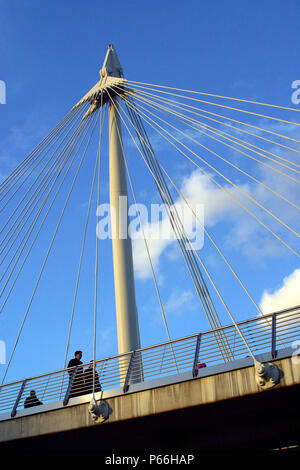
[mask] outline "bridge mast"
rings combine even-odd
[[[129,223],[128,212],[128,193],[124,160],[120,117],[118,112],[119,110],[118,98],[114,96],[109,108],[109,165],[110,195],[112,230],[112,238],[113,256],[116,310],[118,335],[118,342],[119,354],[138,349],[140,349],[140,340],[134,281],[132,250],[131,238],[128,235],[128,227]],[[122,77],[123,75],[121,66],[115,50],[110,44],[108,49],[101,73],[102,77],[107,75],[113,77]]]

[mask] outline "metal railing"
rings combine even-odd
[[[198,373],[197,364],[204,363],[207,367],[224,363],[224,355],[216,338],[221,336],[229,347],[231,356],[235,360],[249,356],[249,351],[234,325],[229,325],[224,327],[192,335],[183,338],[100,360],[95,362],[96,380],[95,391],[112,389],[118,387],[123,387],[123,393],[127,392],[132,384],[143,382],[189,371],[196,377]],[[3,385],[0,389],[0,414],[9,412],[13,418],[19,409],[62,400],[64,406],[68,403],[70,398],[87,394],[92,392],[91,371],[89,371],[89,380],[84,381],[84,373],[90,365],[89,363],[76,368],[66,369]],[[300,306],[272,314],[237,323],[254,355],[269,352],[272,358],[276,358],[277,350],[289,347],[293,341],[300,337]],[[35,391],[35,397],[30,393]]]

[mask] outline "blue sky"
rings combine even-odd
[[[96,1],[0,1],[0,80],[6,81],[7,103],[0,106],[0,175],[5,176],[26,156],[69,110],[96,82],[109,43],[114,43],[127,79],[196,90],[290,106],[293,81],[299,79],[299,22],[300,6],[298,1],[269,0],[245,2],[234,0],[142,2],[117,0],[112,4]],[[78,187],[72,199],[27,321],[8,376],[8,381],[62,368],[76,274],[94,153],[90,152],[87,164],[78,182]],[[265,290],[274,291],[299,267],[298,260],[267,235],[222,200],[217,209],[211,208],[211,200],[220,196],[196,170],[156,137],[155,150],[179,186],[183,187],[185,182],[201,187],[207,210],[207,225],[259,304]],[[156,265],[172,338],[208,329],[183,262],[173,245],[162,252]],[[47,232],[43,234],[28,266],[0,319],[0,337],[6,344],[9,356],[27,305],[59,212],[53,211]],[[69,356],[78,348],[84,350],[84,360],[89,361],[92,357],[93,256],[96,219],[94,206],[88,240],[89,244],[79,295]],[[100,289],[97,358],[117,353],[111,250],[108,240],[100,246]],[[143,347],[166,340],[152,279],[136,279],[137,300]],[[201,254],[237,320],[242,320],[257,314],[206,240]],[[128,157],[140,202],[158,201],[154,185],[132,146],[128,144]],[[255,169],[257,175],[282,190],[297,202],[297,189],[275,178],[268,171]],[[102,188],[102,202],[108,202],[108,154],[103,151]],[[293,214],[286,213],[282,204],[267,200],[289,223],[296,224]],[[251,184],[227,169],[227,173],[240,185]],[[216,299],[223,324],[231,322]],[[281,117],[296,119],[294,115],[282,112]],[[247,186],[251,194],[257,194],[257,187]],[[130,141],[124,129],[124,143]],[[238,161],[238,155],[225,154]],[[0,365],[0,377],[5,369]]]

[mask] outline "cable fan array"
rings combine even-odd
[[[299,155],[300,140],[296,139],[300,124],[293,121],[240,108],[235,105],[276,110],[286,114],[300,111],[291,108],[208,93],[192,91],[126,80],[124,86],[116,85],[100,91],[73,108],[38,146],[16,168],[0,185],[0,210],[4,220],[1,226],[0,257],[0,312],[2,313],[33,250],[38,242],[41,231],[47,222],[50,213],[69,176],[73,174],[64,203],[25,312],[2,382],[6,377],[58,231],[96,129],[100,131],[87,211],[68,331],[64,367],[67,360],[90,216],[92,199],[97,185],[97,204],[100,205],[100,161],[103,132],[107,107],[114,106],[134,146],[136,157],[142,160],[156,187],[162,201],[196,293],[211,329],[216,329],[215,338],[224,362],[234,359],[234,354],[230,346],[230,340],[223,331],[217,331],[222,325],[213,297],[221,302],[254,360],[254,355],[235,321],[234,317],[206,264],[193,244],[176,208],[173,192],[191,212],[197,223],[201,225],[212,245],[259,314],[263,313],[214,237],[197,216],[189,202],[163,164],[149,137],[149,131],[167,145],[174,155],[182,157],[201,172],[214,185],[294,256],[300,257],[296,247],[299,236],[297,229],[285,220],[246,186],[237,184],[235,174],[242,175],[276,200],[294,210],[300,210],[299,205],[270,183],[277,177],[283,178],[288,188],[297,188],[300,165],[292,159]],[[129,183],[138,215],[160,309],[168,339],[171,339],[158,282],[138,207],[132,176],[122,143],[123,155]],[[98,301],[98,240],[96,236],[94,303],[93,353],[96,360],[96,336]],[[270,182],[256,175],[257,170],[272,175]],[[236,118],[239,112],[245,119]],[[218,164],[224,165],[224,170],[219,168]]]

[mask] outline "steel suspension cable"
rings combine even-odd
[[[52,156],[51,156],[38,175],[37,175],[32,184],[20,201],[10,216],[8,220],[0,230],[0,234],[2,233],[9,222],[14,215],[17,210],[21,205],[23,201],[29,193],[31,189],[39,178],[39,177],[47,167],[47,166],[54,156],[66,138],[69,133],[74,127],[80,117],[81,113],[77,113],[78,116],[79,114],[79,118],[75,116],[68,122],[66,126],[63,130],[61,135],[59,135],[57,139],[49,146],[47,151],[43,158],[48,154],[50,150],[59,139],[65,130],[69,127],[69,131],[53,152]],[[72,121],[73,119],[73,124],[71,127]],[[29,177],[31,175],[28,175],[28,179]],[[3,210],[1,208],[0,212]],[[20,189],[19,187],[17,191]]]
[[[65,151],[68,146],[78,135],[79,131],[79,126],[76,131],[72,135],[63,149],[55,160],[52,164],[32,195],[20,212],[20,213],[17,217],[18,223],[15,225],[13,230],[9,230],[1,241],[0,246],[1,247],[10,233],[10,236],[3,248],[1,249],[0,254],[1,255],[9,242],[23,221],[22,227],[8,250],[9,251],[25,226],[39,201],[45,193],[53,178],[57,173],[56,169],[57,170],[62,163]],[[28,192],[27,192],[11,215],[7,222],[3,227],[2,232],[16,212],[21,203],[24,199]],[[24,222],[24,219],[28,212],[31,206],[32,208],[29,215]],[[57,148],[53,155],[55,154],[58,149]],[[25,213],[24,212],[27,206],[27,209]],[[58,174],[62,173],[60,170]],[[0,263],[2,265],[3,260]],[[46,183],[46,185],[42,185]]]
[[[117,129],[118,136],[121,147],[122,153],[125,166],[132,193],[134,200],[136,211],[138,215],[140,225],[145,246],[150,267],[152,274],[153,280],[155,287],[162,316],[168,339],[171,343],[171,338],[162,302],[157,280],[154,269],[148,245],[146,238],[142,221],[140,215],[133,185],[132,180],[129,169],[127,160],[125,155],[124,148],[118,127]],[[177,373],[179,373],[177,364],[172,344],[171,346],[172,352]]]
[[[47,146],[51,140],[53,136],[54,135],[64,126],[66,121],[71,117],[74,112],[74,111],[71,110],[57,125],[30,154],[12,171],[8,177],[3,180],[0,184],[0,195],[6,185],[8,185],[13,178],[21,171],[34,156],[38,152],[45,146]]]
[[[3,209],[19,190],[26,182],[29,177],[40,164],[54,144],[61,136],[65,128],[72,120],[78,113],[78,112],[70,114],[65,126],[63,121],[58,131],[52,137],[49,142],[45,142],[44,148],[48,149],[47,151],[41,159],[39,158],[42,153],[43,147],[40,152],[36,153],[30,164],[28,168],[26,166],[24,171],[20,173],[18,177],[12,180],[13,186],[7,189],[5,193],[0,200],[1,202],[8,195],[11,189],[15,189],[17,183],[25,174],[26,176],[25,178],[20,184],[9,199],[5,204],[0,210],[1,213]],[[37,164],[31,169],[30,173],[26,175],[26,172],[31,168],[29,167],[33,165],[38,160]],[[51,145],[49,148],[49,143]]]
[[[283,200],[297,209],[300,210],[300,207],[282,195],[277,192],[261,181],[254,177],[223,157],[205,146],[199,142],[194,140],[192,137],[184,133],[185,136],[213,154],[234,168],[247,176],[254,181],[260,185],[264,187]],[[200,132],[204,135],[211,137],[218,142],[223,143],[223,142],[213,138],[213,137],[199,129],[189,124],[188,125],[189,127]],[[152,107],[156,109],[161,109],[153,105]],[[139,106],[146,111],[148,110],[142,106]],[[229,147],[235,150],[240,151],[230,146]],[[178,117],[177,120],[181,120]],[[300,181],[296,180],[299,183]],[[289,175],[284,175],[287,176]]]
[[[92,389],[93,397],[95,400],[95,386],[96,350],[97,328],[97,318],[98,296],[98,259],[99,243],[97,231],[96,232],[95,260],[95,264],[94,271],[95,271],[94,278],[94,314],[93,337],[93,387]],[[100,186],[101,164],[101,148],[104,119],[102,115],[103,105],[103,96],[101,93],[101,102],[100,107],[101,109],[100,126],[99,138],[97,154],[98,166],[97,196],[97,211],[100,204]]]
[[[70,139],[71,145],[68,147],[64,147],[67,149],[67,153],[63,160],[61,160],[60,167],[59,171],[56,174],[55,178],[50,190],[47,194],[38,212],[24,236],[14,253],[9,264],[6,269],[1,278],[0,281],[1,282],[14,258],[18,252],[21,247],[22,247],[16,262],[6,283],[4,289],[5,289],[14,270],[20,258],[25,247],[34,228],[49,197],[54,186],[62,172],[69,159],[76,144],[81,132],[84,131],[84,126],[83,129],[81,123]],[[8,253],[7,252],[4,258],[0,264],[3,262]],[[9,249],[10,250],[13,244],[12,243]],[[22,230],[26,222],[25,220]],[[60,154],[63,155],[64,151]],[[69,172],[70,166],[67,172]],[[13,243],[16,241],[16,237]],[[25,241],[26,235],[27,237]],[[1,296],[3,292],[0,295]]]
[[[293,152],[300,153],[298,149],[293,148],[272,140],[266,138],[256,133],[252,133],[246,130],[241,127],[237,127],[232,125],[228,123],[228,119],[229,120],[234,122],[234,119],[224,116],[222,116],[227,122],[220,121],[197,112],[192,110],[199,110],[199,108],[195,107],[176,101],[168,99],[164,99],[153,94],[149,93],[142,93],[138,92],[136,93],[128,91],[129,96],[136,96],[143,97],[144,99],[148,98],[156,102],[163,103],[167,104],[175,108],[178,108],[187,112],[194,115],[199,116],[206,119],[217,123],[230,128],[241,133],[246,134],[258,139],[272,144]],[[295,163],[273,154],[264,149],[260,149],[258,146],[257,148],[278,158],[291,164],[297,165]],[[194,121],[200,123],[205,126],[209,127],[230,136],[231,134],[224,132],[217,128],[210,126],[200,121]],[[250,143],[241,139],[237,139],[247,144],[255,147],[253,144]],[[237,121],[238,122],[243,125],[248,126],[249,124]]]
[[[299,112],[300,112],[300,110],[298,109],[288,107],[261,102],[232,97],[229,97],[221,95],[204,92],[195,91],[178,88],[168,86],[164,86],[155,84],[151,84],[137,81],[127,80],[128,83],[136,84],[141,85],[154,86],[154,87],[170,89],[177,91],[185,92],[193,94],[197,94],[202,95],[218,98],[243,102],[251,104],[258,105],[275,108],[292,111]]]
[[[282,122],[282,123],[294,125],[300,127],[300,124],[290,121],[285,120],[278,118],[272,116],[264,115],[246,110],[224,105],[203,100],[185,96],[174,93],[158,90],[148,87],[139,86],[135,85],[138,88],[142,88],[142,89],[146,88],[148,90],[154,91],[157,93],[165,94],[174,96],[182,98],[189,100],[198,102],[209,105],[223,108],[255,116],[267,119],[274,120],[278,122]],[[295,140],[297,141],[295,142],[300,142],[300,141]]]
[[[139,94],[144,95],[149,97],[153,97],[161,101],[167,102],[175,107],[186,108],[197,110],[206,114],[202,115],[191,111],[188,112],[202,116],[206,119],[215,121],[215,120],[205,115],[214,116],[234,122],[244,126],[252,128],[284,139],[300,143],[300,141],[284,135],[254,125],[249,123],[245,123],[241,121],[234,119],[231,117],[222,115],[215,113],[210,112],[202,108],[196,107],[191,106],[174,100],[162,98],[147,92],[142,92],[138,90]],[[298,153],[300,151],[291,147],[286,146],[278,142],[270,141],[264,137],[258,136],[257,134],[253,134],[255,137],[275,143],[276,145]],[[223,125],[234,128],[242,132],[248,132],[240,128],[236,128],[229,124],[221,121],[216,121],[217,122]],[[135,91],[130,90],[130,94]]]
[[[67,368],[66,367],[67,360],[69,349],[70,340],[72,329],[73,323],[76,304],[78,292],[79,283],[80,279],[82,264],[84,253],[89,220],[90,216],[90,213],[94,191],[95,182],[98,164],[98,154],[97,152],[93,174],[91,187],[88,206],[85,225],[84,231],[79,262],[77,273],[76,282],[73,300],[69,329],[67,342],[64,363],[63,369]]]
[[[63,208],[53,235],[46,255],[35,286],[28,306],[25,314],[12,352],[3,377],[1,385],[2,385],[5,379],[11,363],[13,357],[24,326],[26,320],[29,312],[37,289],[42,275],[50,253],[58,230],[60,226],[61,221],[64,214],[79,173],[81,168],[89,145],[93,134],[92,132],[84,151],[78,167],[66,200]]]
[[[243,194],[265,211],[274,218],[286,228],[299,238],[300,235],[274,214],[257,201],[257,200],[242,190],[237,186],[229,179],[227,178],[213,166],[208,163],[204,158],[198,157],[203,161],[211,168],[233,185],[237,189]],[[146,111],[150,114],[163,122],[192,141],[196,143],[206,150],[210,152],[216,156],[221,159],[238,169],[238,167],[236,167],[218,154],[202,144],[194,139],[190,136],[153,113],[147,110]],[[241,171],[249,177],[255,179],[247,173],[242,170]],[[174,137],[173,137],[178,143],[180,141]],[[181,143],[185,148],[189,148],[182,143]],[[161,127],[165,132],[169,132],[168,131]],[[138,106],[140,107],[145,110],[145,107]],[[291,204],[291,201],[286,200]],[[298,205],[295,207],[299,209]],[[192,153],[196,154],[189,149]]]
[[[130,115],[136,123],[137,129],[133,124],[133,122],[131,122],[136,132],[141,145],[144,150],[149,150],[148,154],[154,154],[152,147],[146,133],[144,132],[140,122],[138,121],[135,113],[131,113],[130,109],[127,109]],[[169,191],[165,181],[162,176],[158,171],[153,159],[149,160],[147,160],[155,174],[158,181],[160,185],[158,188],[159,189],[163,188],[165,191],[161,192],[163,201],[167,200],[168,206],[171,207],[171,205],[175,207],[173,199]],[[179,239],[183,238],[181,235],[180,224],[177,223],[177,220],[180,220],[176,211],[174,211],[176,218],[172,219],[175,224],[177,231],[180,235]],[[194,270],[193,260],[189,260],[191,265]],[[203,287],[199,284],[200,290]],[[147,141],[145,141],[145,137],[147,137]],[[144,136],[141,135],[144,134]]]
[[[131,105],[127,110],[130,115],[132,114],[138,129],[133,126],[136,132],[141,145],[142,145],[140,132],[145,136],[141,137],[145,144],[144,149],[150,151],[150,155],[153,156],[152,160],[148,163],[156,176],[156,183],[158,182],[161,186],[157,186],[163,201],[167,202],[169,220],[174,223],[173,229],[190,273],[194,282],[195,287],[211,327],[218,328],[221,324],[221,323],[211,297],[204,279],[198,264],[189,239],[186,235],[171,194],[160,168],[152,147],[142,122],[138,116],[134,102],[134,109]],[[220,342],[224,348],[225,353],[228,357],[228,351],[231,355],[231,351],[225,335],[225,345],[221,334]],[[210,323],[209,317],[214,325]],[[187,245],[191,248],[186,249]],[[129,110],[133,109],[133,113]],[[146,136],[147,141],[144,140]]]
[[[24,184],[28,182],[30,177],[37,167],[39,166],[46,156],[50,151],[50,150],[54,144],[52,144],[47,150],[45,154],[39,159],[38,163],[34,166],[30,172],[17,188],[16,188],[10,196],[8,200],[4,203],[0,210],[1,213],[20,190]],[[41,174],[46,169],[49,163],[49,159],[41,170]],[[53,153],[51,157],[50,156],[50,161],[52,160],[51,159],[54,155]],[[60,135],[58,138],[62,137]]]
[[[154,177],[159,192],[163,201],[166,201],[168,209],[168,215],[175,234],[189,271],[195,287],[198,296],[201,302],[209,323],[212,329],[220,324],[217,314],[209,294],[208,290],[197,263],[194,258],[195,256],[192,250],[188,250],[185,248],[183,242],[187,247],[189,244],[189,240],[186,236],[176,210],[171,195],[165,182],[158,173],[156,168],[152,166],[151,162],[147,160],[147,165]],[[146,134],[147,139],[146,146],[144,149],[148,147],[153,152],[150,142]],[[132,138],[133,137],[125,123],[126,127]],[[144,157],[137,145],[137,147],[143,158]],[[227,349],[224,347],[225,354],[227,354]],[[211,305],[206,302],[210,299]],[[223,355],[222,349],[220,349],[221,354]],[[133,126],[137,130],[131,121],[130,121]],[[214,311],[214,315],[212,311],[212,307]],[[139,137],[139,132],[137,132],[138,137]],[[211,319],[214,325],[211,324]],[[171,208],[171,201],[173,205]],[[199,274],[201,279],[201,282],[199,278]],[[121,119],[124,121],[121,115]],[[217,321],[215,318],[216,315]]]
[[[262,314],[261,310],[252,297],[244,285],[241,281],[238,275],[237,275],[232,267],[222,252],[212,238],[210,234],[202,223],[188,203],[186,199],[181,192],[168,173],[164,167],[161,162],[158,161],[160,166],[167,177],[171,183],[175,188],[177,192],[181,197],[193,213],[194,216],[202,227],[209,238],[225,262],[241,285],[259,313]]]
[[[234,276],[241,286],[244,291],[260,314],[271,328],[272,324],[267,319],[264,318],[264,314],[263,312],[255,301],[242,281],[231,265],[230,263],[216,243],[204,225],[190,205],[182,193],[159,160],[159,164],[172,185],[176,190],[178,194],[190,210],[197,221],[201,226],[205,233],[208,237],[213,245],[216,249]],[[281,343],[285,347],[279,337],[277,338]]]
[[[285,162],[295,167],[300,168],[300,165],[292,161],[282,157],[269,151],[237,137],[236,135],[232,135],[212,126],[206,124],[201,121],[197,121],[190,118],[190,120],[198,124],[199,126],[204,128],[212,133],[222,137],[227,140],[232,142],[244,148],[248,149],[264,158],[287,168],[298,173],[300,172],[295,169],[296,168],[292,168],[287,165],[281,164],[278,160]],[[275,159],[267,156],[266,154],[273,156]],[[292,150],[296,152],[300,154],[300,152],[294,149]],[[272,143],[274,141],[269,141]]]
[[[221,185],[208,173],[188,156],[155,127],[150,123],[148,119],[143,116],[143,112],[141,115],[144,120],[154,129],[167,141],[183,155],[202,171],[206,176],[210,179],[233,199],[245,210],[264,227],[271,233],[280,241],[291,251],[298,257],[300,258],[300,255],[289,245],[280,237],[274,232],[251,211],[243,204]],[[164,130],[168,134],[175,140],[185,147],[198,158],[203,161],[207,164],[200,156],[196,154],[177,139],[171,134],[156,123],[157,126]],[[222,174],[219,175],[226,179]],[[150,117],[149,120],[153,121]],[[221,173],[219,172],[216,170],[217,173]]]
[[[247,149],[256,154],[290,170],[296,173],[300,174],[300,171],[273,158],[271,158],[254,149],[250,148],[249,145],[268,153],[272,155],[281,160],[300,168],[300,166],[295,163],[281,157],[258,147],[254,146],[247,142],[230,135],[224,132],[214,128],[200,121],[195,120],[190,117],[177,112],[160,104],[145,98],[139,96],[135,96],[138,101],[141,101],[149,106],[157,109],[161,109],[178,118],[178,117],[185,121],[194,123],[198,126],[203,127],[207,130],[216,135],[220,136],[220,133],[224,134],[223,138],[232,142],[235,144]],[[217,141],[228,147],[233,149],[238,152],[283,175],[284,176],[294,180],[295,182],[299,182],[299,181],[273,167],[250,155],[217,139],[201,130],[197,129],[198,131],[212,139]],[[235,141],[238,140],[239,142]]]
[[[214,282],[208,272],[204,264],[196,250],[193,247],[193,250],[195,254],[199,260],[209,279],[218,295],[226,310],[233,322],[238,332],[246,346],[253,359],[256,364],[256,359],[253,354],[252,351],[244,337],[239,327],[235,321],[226,304],[222,296],[216,286]],[[131,136],[133,138],[125,122],[122,117],[122,120]],[[151,172],[154,179],[155,177],[152,171]],[[193,246],[192,242],[190,242],[192,246]]]
[[[91,119],[89,124],[87,127],[88,121],[84,123],[83,129],[87,128],[85,135],[69,166],[59,187],[47,211],[31,244],[23,261],[21,266],[5,299],[0,309],[0,313],[2,313],[4,307],[9,297],[20,274],[36,240],[40,232],[59,193],[70,170],[81,147],[89,129],[91,126],[93,121]],[[91,136],[79,165],[77,172],[73,181],[73,184],[70,191],[65,205],[55,233],[53,238],[52,243],[53,244],[61,219],[66,207],[74,185],[76,181],[79,171],[81,167],[90,141],[93,134],[92,132]],[[31,231],[27,238],[26,243],[31,233]],[[14,269],[18,261],[17,260],[13,269]],[[52,188],[51,188],[48,194],[50,194]],[[18,259],[20,258],[21,254],[20,254]],[[42,266],[44,267],[46,263]],[[49,250],[48,256],[50,252]]]

